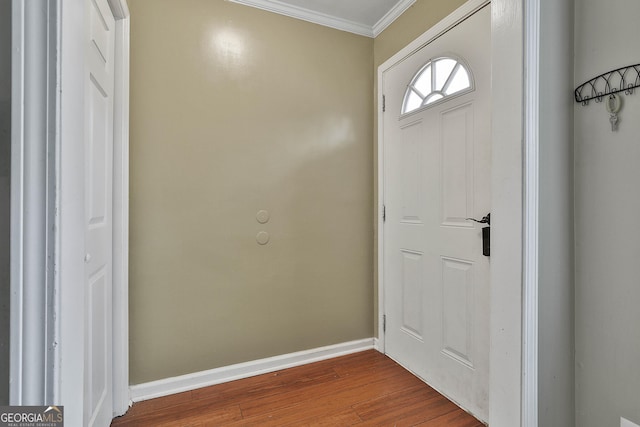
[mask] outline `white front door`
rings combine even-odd
[[[115,21],[107,0],[87,0],[89,18],[86,59],[85,110],[86,126],[85,149],[85,222],[86,231],[85,280],[85,311],[86,315],[85,334],[85,391],[84,426],[107,426],[111,423],[113,406],[112,373],[112,236],[113,154],[113,114]]]
[[[483,421],[488,421],[489,383],[489,257],[483,256],[481,226],[465,218],[481,218],[490,212],[490,72],[490,6],[486,6],[473,15],[383,73],[385,104],[383,124],[384,201],[386,216],[384,227],[384,303],[386,319],[385,352],[429,384]],[[460,68],[468,69],[468,80],[456,71]],[[421,70],[425,76],[419,81],[412,80]],[[416,109],[403,115],[403,109]]]

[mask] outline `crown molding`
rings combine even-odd
[[[287,4],[277,0],[228,0],[228,1],[253,7],[294,18],[348,32],[368,37],[374,37],[372,28],[366,25],[334,16],[314,11],[304,8]]]
[[[400,0],[372,27],[373,37],[375,38],[380,34],[392,23],[410,7],[417,1],[415,0]]]

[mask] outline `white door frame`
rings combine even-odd
[[[491,295],[491,366],[500,366],[500,369],[490,369],[490,411],[489,422],[492,427],[537,426],[537,285],[537,232],[538,228],[537,181],[537,73],[524,74],[525,64],[537,70],[539,24],[538,20],[539,0],[470,0],[397,53],[378,68],[378,105],[383,106],[384,72],[488,3],[492,4],[492,220]],[[383,112],[378,108],[378,260],[378,348],[384,352],[385,344],[383,331],[384,317],[384,234],[383,229],[384,189]]]
[[[116,20],[114,110],[113,203],[113,354],[113,394],[114,416],[123,415],[131,404],[129,392],[129,327],[128,304],[129,214],[129,81],[130,59],[130,14],[126,0],[109,0],[109,4]]]
[[[57,0],[31,2],[12,0],[12,45],[11,166],[10,311],[10,405],[38,405],[54,397],[53,377],[55,361],[55,323],[52,309],[55,304],[55,242],[53,231],[55,224],[56,159],[57,129],[55,123],[57,100],[57,53],[56,49],[57,31],[56,26]]]
[[[11,404],[65,404],[65,417],[68,425],[81,425],[83,420],[84,354],[84,230],[84,124],[84,83],[86,31],[86,0],[46,0],[47,14],[37,13],[45,2],[26,2],[14,0],[12,15],[13,36],[12,61],[12,159],[11,292],[12,296],[11,355]],[[113,275],[113,369],[114,415],[122,415],[130,405],[128,369],[128,211],[129,161],[129,10],[126,0],[108,0],[116,21],[114,116]],[[33,279],[25,283],[25,271],[39,272]],[[35,209],[38,215],[25,216],[25,211]],[[29,47],[34,55],[23,54]],[[33,154],[34,141],[39,151]],[[34,64],[28,63],[29,58],[34,58]]]
[[[524,107],[524,130],[523,213],[523,274],[522,353],[522,427],[538,427],[538,380],[539,376],[538,361],[538,322],[539,312],[538,308],[539,242],[539,114],[539,78],[540,56],[540,0],[525,0],[524,47]]]

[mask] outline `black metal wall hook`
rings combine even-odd
[[[574,93],[576,102],[588,105],[590,100],[594,100],[598,103],[602,102],[607,95],[612,95],[616,93],[623,92],[627,95],[632,95],[636,88],[640,87],[640,64],[635,64],[613,70],[598,76],[584,83],[576,88]]]

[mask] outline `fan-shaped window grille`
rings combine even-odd
[[[448,57],[442,57],[430,61],[419,70],[414,77],[409,85],[405,94],[402,109],[402,114],[408,113],[423,107],[440,101],[452,95],[467,92],[473,89],[473,84],[471,74],[467,69],[459,60]]]

